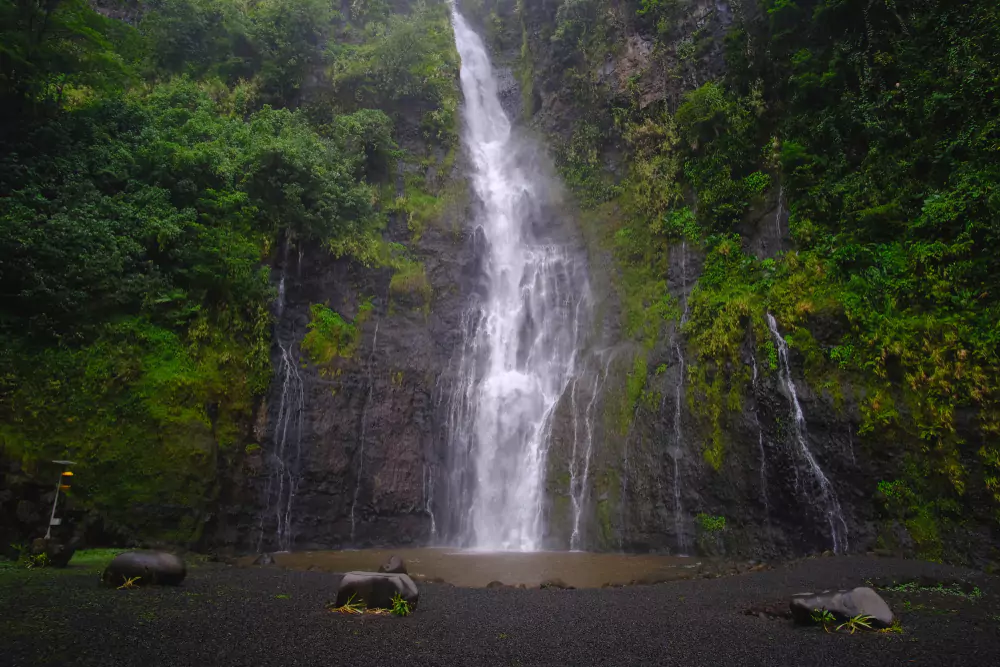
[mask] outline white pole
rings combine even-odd
[[[51,529],[53,521],[54,521],[57,503],[59,496],[62,479],[62,474],[61,472],[56,485],[56,494],[53,503],[49,523],[45,537],[46,540],[49,540],[51,536]]]

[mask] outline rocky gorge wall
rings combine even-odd
[[[853,552],[877,549],[906,555],[964,560],[982,565],[997,557],[990,545],[996,527],[973,519],[948,526],[951,543],[942,551],[944,529],[925,516],[894,510],[887,484],[901,475],[915,440],[897,430],[872,431],[862,426],[873,391],[864,378],[817,379],[807,347],[790,346],[786,365],[763,319],[745,315],[732,337],[742,340],[725,366],[740,379],[723,388],[715,362],[692,344],[689,300],[703,272],[704,248],[698,241],[672,240],[660,255],[658,282],[671,304],[669,315],[656,323],[652,335],[639,335],[629,323],[632,294],[628,264],[615,249],[615,233],[626,226],[621,196],[587,201],[602,186],[580,179],[580,163],[587,163],[609,183],[621,183],[630,168],[622,123],[615,114],[625,107],[676,112],[686,94],[726,73],[726,38],[740,20],[760,20],[752,3],[695,0],[670,4],[672,24],[656,23],[636,3],[470,1],[461,4],[491,40],[497,65],[511,69],[518,83],[520,121],[546,137],[582,206],[577,216],[590,247],[592,279],[599,301],[587,368],[564,398],[549,455],[549,529],[552,548],[567,548],[576,522],[584,548],[786,556],[830,550]],[[789,211],[779,181],[750,206],[739,228],[743,251],[764,261],[796,248],[789,225]],[[821,345],[834,346],[844,322],[816,317],[806,326]],[[976,465],[975,450],[982,437],[968,417],[960,418],[958,428],[970,442],[966,463]],[[582,523],[574,518],[582,498]],[[587,489],[579,487],[585,466]]]
[[[863,378],[817,376],[808,346],[782,344],[793,332],[775,319],[778,340],[761,311],[738,319],[727,335],[738,342],[714,358],[692,339],[698,287],[708,260],[701,240],[673,238],[657,251],[652,271],[639,272],[615,249],[630,215],[623,197],[590,195],[619,185],[633,166],[632,146],[614,112],[629,105],[632,113],[675,113],[687,94],[726,73],[726,37],[753,8],[747,3],[695,0],[673,3],[670,26],[639,13],[635,3],[475,0],[459,3],[491,44],[507,113],[548,144],[573,195],[565,203],[588,247],[595,316],[582,362],[556,413],[548,458],[546,536],[548,547],[783,557],[832,550],[851,552],[876,550],[985,565],[997,556],[990,546],[996,527],[977,519],[950,526],[948,533],[919,513],[893,512],[884,484],[899,477],[915,441],[898,430],[866,431],[862,426],[872,390]],[[276,373],[254,427],[254,443],[230,461],[206,546],[243,551],[432,544],[440,540],[439,522],[452,511],[441,491],[448,474],[445,429],[454,354],[462,342],[462,314],[477,284],[477,238],[469,223],[475,203],[459,197],[415,239],[403,215],[392,216],[386,239],[411,244],[425,270],[427,284],[408,294],[393,290],[393,273],[332,259],[326,249],[295,246],[279,251],[273,274],[285,280],[272,357]],[[740,251],[764,261],[796,248],[780,178],[750,205],[738,229]],[[314,304],[323,303],[357,325],[357,343],[350,355],[314,365],[300,353]],[[844,322],[819,316],[805,325],[826,350],[835,345]],[[450,172],[439,176],[438,188],[466,192],[461,151]],[[957,426],[973,444],[980,438],[967,415]],[[433,144],[411,133],[411,147],[433,153]],[[396,189],[404,192],[407,178],[401,173]],[[640,283],[658,294],[636,294]],[[289,400],[302,405],[288,413]]]

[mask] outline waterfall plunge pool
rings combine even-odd
[[[281,552],[272,554],[276,566],[288,569],[322,571],[340,573],[356,570],[374,571],[393,554],[405,560],[410,575],[416,581],[444,582],[461,587],[484,587],[495,580],[512,586],[538,587],[544,580],[559,579],[576,589],[635,584],[647,584],[700,577],[706,573],[718,573],[728,570],[721,561],[703,558],[650,554],[599,553],[576,551],[544,551],[526,552],[471,550],[441,547],[424,548],[374,549],[331,551]],[[238,560],[241,566],[250,566],[256,556],[248,556]]]

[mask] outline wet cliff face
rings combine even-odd
[[[614,201],[600,205],[566,198],[563,212],[577,221],[576,240],[587,248],[594,314],[574,376],[556,408],[546,466],[545,547],[782,557],[831,550],[852,552],[881,547],[911,556],[922,552],[901,517],[889,517],[874,495],[880,481],[897,477],[909,442],[884,433],[859,436],[864,385],[847,380],[819,387],[807,371],[810,362],[796,346],[785,349],[783,323],[741,319],[733,358],[709,367],[691,342],[691,300],[705,269],[705,249],[695,240],[671,242],[663,253],[658,285],[670,307],[653,329],[637,333],[629,322],[629,274],[610,242],[626,215]],[[331,259],[327,249],[289,246],[274,270],[286,280],[274,351],[275,379],[259,411],[255,435],[260,445],[231,461],[213,542],[246,550],[434,543],[446,535],[456,500],[448,496],[449,461],[447,419],[468,303],[482,287],[482,240],[471,227],[477,202],[467,199],[425,230],[415,245],[430,285],[430,298],[405,298],[391,290],[391,273]],[[608,110],[626,95],[639,108],[676,108],[684,94],[725,72],[725,37],[740,9],[739,3],[682,1],[668,38],[631,3],[486,0],[460,4],[491,46],[504,109],[523,129],[546,140],[570,186],[580,128],[599,134],[591,159],[612,182],[626,173],[629,154]],[[348,319],[357,317],[368,298],[373,306],[360,322],[356,351],[332,365],[316,366],[299,354],[313,304],[325,303]],[[793,248],[781,187],[771,187],[753,203],[738,230],[743,251],[763,259]],[[559,47],[576,12],[598,12],[603,32],[589,51]],[[956,551],[979,563],[989,532],[971,526]],[[819,319],[811,323],[814,338],[832,345],[843,322]],[[395,216],[386,235],[392,240],[411,241],[405,220]],[[443,181],[458,183],[467,166],[461,159]],[[723,369],[740,380],[728,386],[716,381]],[[301,416],[286,407],[299,399],[301,387]],[[410,137],[420,151],[427,143]]]
[[[461,339],[461,318],[475,275],[474,239],[465,224],[467,197],[451,197],[415,239],[405,214],[391,214],[384,240],[407,245],[419,278],[415,285],[396,283],[394,269],[367,268],[355,262],[334,259],[328,248],[304,246],[288,241],[272,271],[279,284],[272,362],[276,371],[269,391],[258,410],[253,443],[230,462],[231,473],[223,482],[221,507],[208,540],[216,547],[248,551],[319,549],[429,543],[434,537],[433,497],[435,477],[442,468],[440,415],[448,364]],[[317,365],[302,348],[314,304],[324,304],[356,327],[349,352]],[[437,188],[464,192],[460,165],[446,173],[430,173]],[[402,195],[406,174],[418,170],[418,165],[400,164],[397,188]],[[403,139],[413,151],[428,149],[415,131]],[[445,157],[440,150],[432,155],[437,164]]]
[[[548,461],[548,543],[550,547],[742,554],[769,557],[819,552],[880,549],[927,557],[937,534],[886,511],[886,499],[878,495],[879,482],[898,478],[914,438],[894,431],[863,433],[862,403],[870,399],[864,380],[842,377],[822,385],[807,370],[810,362],[797,345],[778,355],[787,333],[777,321],[778,341],[763,323],[743,319],[743,340],[732,359],[712,371],[696,354],[687,320],[688,301],[703,272],[704,251],[698,242],[671,242],[662,263],[664,288],[675,308],[649,340],[627,329],[628,277],[610,239],[627,215],[614,201],[596,206],[586,200],[593,183],[577,189],[578,163],[588,161],[613,184],[630,168],[626,141],[611,109],[665,109],[672,114],[689,92],[726,74],[726,35],[749,10],[743,3],[695,0],[671,4],[671,22],[657,22],[652,11],[643,16],[638,3],[481,0],[460,3],[491,42],[496,64],[512,72],[519,91],[508,94],[520,122],[546,137],[570,186],[584,193],[577,219],[589,247],[596,316],[582,369],[559,404]],[[777,183],[752,204],[738,229],[743,251],[764,260],[794,248],[783,191]],[[954,535],[962,544],[948,550],[952,558],[988,561],[988,529],[969,521]],[[845,322],[817,317],[808,326],[820,345],[834,346]],[[721,369],[740,375],[719,398]],[[578,138],[597,137],[584,147],[594,153],[581,159]],[[969,429],[970,443],[981,439]]]

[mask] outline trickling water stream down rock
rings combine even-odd
[[[280,355],[275,375],[281,380],[280,400],[272,438],[274,444],[269,463],[270,473],[268,477],[265,496],[270,512],[263,513],[260,520],[257,550],[260,551],[265,536],[265,520],[272,511],[274,516],[275,542],[280,550],[289,551],[292,544],[292,509],[300,479],[304,409],[304,391],[293,334],[284,342],[276,329],[275,336]],[[280,320],[285,304],[285,288],[288,252],[278,287],[278,296],[275,306],[276,315]]]
[[[546,460],[554,411],[578,370],[582,324],[589,321],[590,300],[586,268],[581,255],[559,237],[559,229],[552,216],[552,185],[534,146],[516,135],[499,99],[497,83],[484,44],[457,11],[452,15],[457,49],[461,59],[461,85],[464,96],[464,141],[472,164],[471,183],[481,206],[475,221],[477,240],[481,247],[482,285],[464,319],[464,340],[458,363],[458,382],[451,399],[447,426],[450,456],[450,510],[456,514],[450,539],[461,545],[480,548],[531,551],[543,547]]]
[[[804,483],[797,475],[796,482],[797,490],[811,503],[823,513],[829,525],[833,551],[841,554],[847,550],[847,525],[836,492],[808,445],[805,418],[792,377],[787,343],[781,335],[774,317],[769,312],[766,319],[777,349],[780,365],[779,376],[792,408],[792,430],[798,454],[802,459],[807,477]]]

